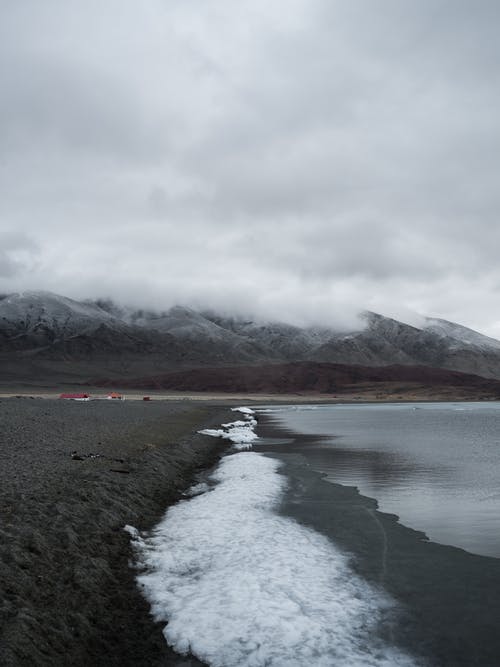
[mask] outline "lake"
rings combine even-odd
[[[151,531],[141,534],[130,526],[141,586],[156,620],[165,623],[163,635],[179,656],[178,667],[203,663],[220,667],[283,665],[298,667],[354,666],[379,667],[495,667],[500,653],[500,596],[499,497],[496,478],[499,460],[500,404],[436,404],[285,406],[234,409],[238,418],[201,434],[228,439],[230,445],[217,466],[201,473],[180,502],[168,509],[161,522]]]
[[[361,494],[377,499],[381,511],[397,514],[403,524],[425,532],[431,540],[465,549],[476,554],[500,557],[500,403],[379,404],[271,407],[263,411],[276,425],[294,432],[316,436],[301,447],[300,453],[311,468],[326,475],[328,481],[357,487]],[[279,456],[280,447],[274,448]]]

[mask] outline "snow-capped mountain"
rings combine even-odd
[[[496,378],[500,377],[500,342],[457,324],[443,320],[425,318],[421,327],[414,326],[371,312],[362,313],[365,328],[345,334],[334,336],[324,344],[313,351],[311,357],[316,361],[381,366],[394,364],[411,365],[422,365],[453,370]]]
[[[80,302],[48,292],[38,291],[26,291],[6,296],[0,302],[0,330],[4,337],[12,341],[16,339],[27,338],[34,342],[44,343],[49,342],[53,343],[77,335],[92,333],[101,326],[108,326],[112,328],[123,329],[123,322],[100,308],[93,304]]]
[[[279,322],[260,322],[249,318],[227,317],[179,306],[160,312],[119,307],[108,300],[81,302],[47,292],[30,291],[0,297],[0,353],[3,359],[9,359],[10,367],[16,362],[13,355],[72,359],[75,363],[84,358],[96,365],[113,365],[115,359],[119,357],[123,375],[130,370],[143,373],[181,367],[274,363],[286,361],[313,361],[371,366],[402,365],[420,365],[472,373],[487,377],[500,378],[500,342],[455,323],[433,318],[423,318],[420,326],[414,326],[371,312],[362,313],[358,329],[347,333],[328,328],[303,328]]]
[[[457,346],[472,346],[487,351],[492,349],[496,349],[500,350],[500,341],[479,333],[471,329],[458,324],[441,319],[435,318],[425,318],[424,330],[431,332],[443,338],[453,339],[457,342]]]

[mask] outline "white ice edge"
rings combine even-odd
[[[348,559],[326,537],[275,512],[286,487],[286,479],[279,471],[281,462],[254,452],[239,452],[225,457],[210,479],[215,485],[209,491],[171,507],[155,530],[143,537],[132,527],[128,527],[142,573],[137,577],[156,621],[168,623],[164,630],[165,639],[179,654],[191,653],[213,667],[330,667],[334,665],[354,667],[416,667],[415,659],[384,643],[377,635],[377,625],[394,604],[389,597],[356,575],[350,567]]]
[[[247,415],[253,415],[255,414],[255,410],[252,409],[247,407],[242,406],[242,407],[231,408],[231,411],[237,411]]]
[[[252,415],[256,414],[252,409],[243,407],[232,408],[232,411],[238,411],[244,415],[245,419],[223,424],[221,429],[204,429],[197,432],[201,434],[230,440],[236,449],[242,450],[251,448],[251,445],[258,437],[254,430],[257,423],[256,419]]]

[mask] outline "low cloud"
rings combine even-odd
[[[498,263],[500,192],[495,178],[500,165],[497,70],[500,47],[494,31],[500,17],[498,3],[487,0],[474,7],[464,0],[423,0],[417,4],[356,0],[348,3],[317,0],[219,2],[210,6],[200,0],[181,4],[152,0],[145,8],[129,0],[75,4],[54,0],[43,2],[3,3],[0,13],[0,75],[4,101],[0,114],[0,291],[33,288],[49,289],[80,298],[108,295],[125,302],[164,307],[177,303],[244,312],[301,323],[336,323],[349,329],[360,309],[371,308],[390,313],[417,312],[454,319],[494,335],[500,335],[496,311],[500,282]]]
[[[21,233],[0,233],[0,279],[16,279],[25,277],[28,274],[32,274],[37,268],[37,261],[39,249],[35,242]]]

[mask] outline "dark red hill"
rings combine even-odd
[[[267,393],[283,394],[287,393],[306,392],[338,394],[354,391],[358,388],[376,390],[387,385],[400,384],[411,387],[435,389],[441,387],[463,389],[491,394],[500,397],[500,381],[489,379],[474,375],[423,366],[407,366],[397,365],[380,367],[308,362],[251,366],[198,368],[152,376],[118,380],[120,386],[124,388],[202,392]],[[88,384],[99,386],[109,386],[117,384],[117,380],[101,379]]]

